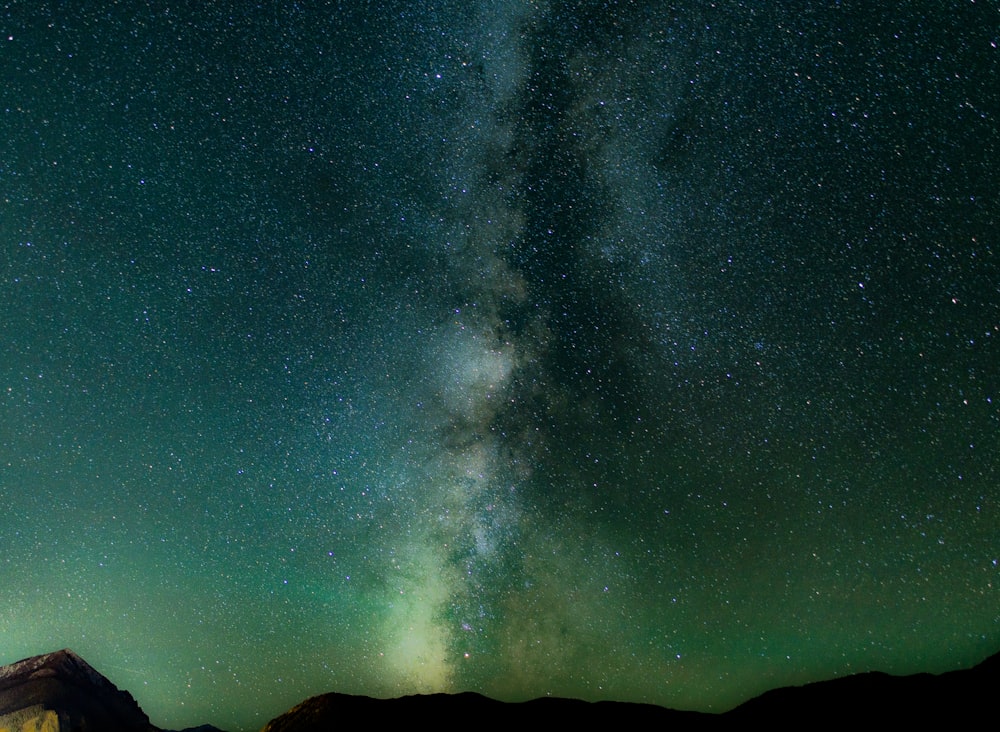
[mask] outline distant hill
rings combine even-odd
[[[435,726],[449,728],[487,721],[503,725],[523,725],[530,728],[538,724],[575,725],[579,724],[624,725],[633,728],[690,730],[744,728],[751,722],[783,728],[804,728],[819,724],[834,725],[910,724],[922,728],[930,726],[979,726],[992,717],[995,691],[1000,683],[1000,653],[971,669],[937,675],[923,674],[901,677],[875,672],[770,691],[724,714],[683,712],[650,705],[608,702],[589,703],[575,700],[544,698],[517,704],[503,703],[475,694],[413,696],[386,700],[332,693],[312,697],[267,724],[261,732],[320,732],[357,718],[378,719],[380,724],[404,724],[419,719],[435,720]]]
[[[626,725],[652,729],[701,729],[718,721],[717,715],[678,711],[652,705],[604,701],[593,703],[570,699],[542,698],[520,703],[505,703],[474,693],[419,695],[383,700],[333,693],[328,693],[308,699],[266,725],[261,732],[312,732],[316,730],[331,730],[349,720],[364,719],[378,719],[379,725],[406,724],[418,720],[433,720],[436,728],[448,729],[487,723],[500,726],[521,724],[533,729],[540,723],[552,723],[559,726],[570,724]]]
[[[620,725],[688,730],[735,728],[754,722],[785,727],[824,724],[840,725],[905,724],[925,726],[980,726],[993,716],[992,699],[1000,681],[1000,653],[969,670],[898,677],[876,672],[770,691],[722,715],[677,711],[653,705],[543,698],[517,704],[496,701],[475,693],[421,695],[384,700],[333,693],[323,694],[306,700],[265,725],[262,732],[316,732],[375,718],[380,726],[394,723],[409,724],[421,719],[432,720],[436,728],[449,728],[487,722],[503,725],[573,724]],[[66,649],[0,667],[0,732],[168,732],[154,726],[130,694],[118,688],[72,651]],[[184,732],[222,732],[210,724]]]
[[[740,723],[758,719],[790,725],[821,722],[838,725],[911,724],[920,728],[940,725],[944,727],[986,725],[995,712],[995,696],[1000,680],[1000,654],[996,654],[969,670],[959,670],[938,675],[924,674],[893,676],[878,672],[864,673],[802,686],[774,689],[748,701],[724,715],[725,719]]]

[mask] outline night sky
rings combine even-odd
[[[69,646],[136,698],[157,725],[254,729],[303,698],[326,690],[377,695],[473,690],[510,701],[548,694],[722,711],[768,688],[872,669],[901,673],[969,667],[1000,647],[1000,6],[981,0],[876,2],[375,1],[369,2],[14,2],[0,9],[0,664]]]

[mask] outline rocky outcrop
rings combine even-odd
[[[91,732],[156,732],[147,716],[128,692],[120,690],[72,651],[65,649],[53,653],[32,657],[0,668],[0,729],[15,732],[34,730],[49,732],[76,732],[80,730]]]

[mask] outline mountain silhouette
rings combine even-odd
[[[580,724],[599,725],[658,726],[684,730],[735,728],[756,722],[783,727],[823,724],[832,726],[885,724],[926,726],[977,726],[992,717],[992,696],[1000,681],[1000,653],[969,669],[934,675],[895,676],[873,672],[769,691],[723,714],[677,711],[653,705],[618,702],[588,702],[547,697],[520,703],[500,702],[475,693],[421,695],[387,699],[331,693],[311,697],[266,724],[261,732],[316,732],[363,720],[378,720],[379,725],[409,724],[422,719],[447,727],[487,722],[499,725]],[[129,692],[119,689],[73,651],[65,649],[0,667],[0,732],[169,732],[153,725]],[[183,732],[222,732],[210,724]]]
[[[743,728],[752,723],[798,728],[820,724],[836,726],[881,723],[926,726],[977,726],[993,716],[993,696],[1000,680],[1000,653],[969,669],[934,675],[893,676],[879,672],[862,673],[832,680],[771,690],[723,714],[678,711],[648,704],[609,702],[592,703],[567,699],[544,698],[522,703],[503,703],[473,693],[414,696],[383,700],[332,693],[312,697],[266,724],[261,732],[315,732],[332,729],[352,719],[378,719],[381,724],[406,724],[422,718],[447,727],[489,720],[499,725],[625,725],[629,727],[690,730]]]

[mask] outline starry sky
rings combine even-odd
[[[969,667],[1000,647],[1000,6],[984,0],[647,2],[577,0],[262,2],[12,2],[0,8],[0,664],[69,646],[136,698],[157,725],[255,729],[302,698],[328,690],[379,696],[470,689],[511,701],[548,694],[722,711],[768,688],[872,669],[903,673]]]

